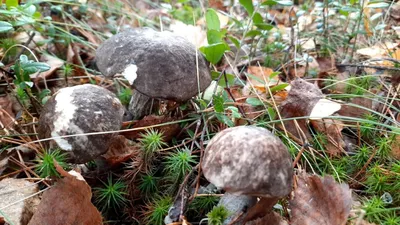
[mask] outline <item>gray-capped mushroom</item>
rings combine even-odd
[[[275,136],[268,130],[260,127],[250,126],[237,126],[239,127],[229,128],[224,130],[215,135],[207,145],[202,163],[202,169],[207,180],[219,188],[232,193],[265,197],[283,197],[290,193],[292,186],[292,177],[293,173],[291,157],[287,149],[280,139]]]
[[[224,130],[215,135],[207,145],[201,166],[206,179],[217,187],[237,196],[237,200],[239,203],[243,201],[241,195],[256,197],[261,197],[262,201],[267,201],[271,208],[279,199],[289,194],[292,189],[292,178],[293,174],[291,157],[287,149],[280,139],[264,128],[253,126],[237,126],[239,127],[229,128]],[[231,224],[233,218],[241,214],[240,212],[230,212],[237,215],[227,219],[223,224]],[[233,224],[242,224],[239,220]],[[226,207],[231,208],[228,204]],[[233,199],[231,195],[229,199]],[[219,203],[224,205],[227,203]]]
[[[184,38],[167,31],[161,32],[156,31],[149,28],[139,28],[135,29],[130,29],[115,35],[103,43],[96,51],[96,62],[97,66],[103,75],[110,77],[121,73],[129,82],[134,89],[133,95],[129,106],[129,110],[133,115],[134,119],[138,119],[150,113],[151,103],[153,99],[161,99],[172,100],[178,102],[183,102],[188,100],[207,88],[211,82],[211,77],[209,68],[206,61],[200,52],[196,51],[196,47]]]
[[[117,134],[111,133],[88,135],[82,135],[88,133],[111,131],[118,131],[121,127],[124,109],[118,98],[111,92],[106,89],[95,85],[85,84],[72,87],[62,88],[49,99],[46,103],[39,119],[38,133],[40,138],[53,138],[49,145],[50,148],[57,147],[64,151],[68,152],[71,160],[76,163],[84,163],[92,160],[106,152],[112,139]],[[77,135],[72,137],[61,137],[68,135]]]

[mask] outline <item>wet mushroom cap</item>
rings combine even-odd
[[[68,153],[72,161],[76,163],[84,163],[93,160],[98,156],[106,152],[112,139],[116,135],[115,133],[109,134],[81,135],[87,133],[110,131],[118,131],[121,127],[124,111],[124,109],[118,98],[111,92],[106,89],[95,85],[85,84],[72,87],[62,88],[47,101],[41,113],[38,124],[38,132],[40,138],[54,138],[54,141],[50,142],[49,147],[57,147]],[[67,135],[78,135],[73,137],[60,137]]]
[[[283,197],[290,193],[292,186],[292,161],[289,153],[286,147],[279,139],[266,129],[253,126],[237,126],[239,127],[229,128],[224,130],[215,135],[208,144],[201,164],[204,175],[208,181],[218,187],[223,189],[228,192],[236,194],[250,195],[266,197]]]
[[[161,32],[156,31],[149,28],[139,28],[135,29],[130,29],[115,35],[103,43],[96,51],[96,63],[100,71],[106,76],[113,76],[117,74],[123,74],[135,89],[148,97],[165,99],[177,101],[185,101],[195,96],[198,92],[206,89],[211,82],[211,75],[206,61],[200,52],[196,51],[196,47],[184,38],[167,31]],[[197,64],[198,66],[198,77],[197,74]]]

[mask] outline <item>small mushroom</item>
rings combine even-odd
[[[68,152],[72,161],[76,163],[84,163],[92,160],[106,152],[113,137],[117,134],[111,133],[88,135],[81,134],[89,133],[111,131],[115,131],[121,128],[124,109],[118,98],[111,92],[106,89],[95,85],[85,84],[72,87],[62,88],[49,99],[46,103],[39,119],[38,133],[40,138],[52,138],[55,140],[48,143],[50,148],[57,147],[64,151]],[[71,137],[63,137],[61,136],[76,135]]]
[[[291,157],[287,149],[280,139],[264,128],[252,126],[237,126],[239,127],[229,128],[224,130],[215,135],[207,145],[201,166],[206,179],[217,187],[223,189],[230,194],[261,197],[265,199],[269,199],[271,203],[271,207],[281,198],[289,194],[292,189],[292,178],[293,174]]]
[[[97,66],[103,75],[110,77],[121,73],[129,82],[135,90],[129,105],[129,110],[133,115],[134,119],[139,119],[145,115],[149,114],[152,105],[153,99],[159,99],[172,100],[178,102],[183,102],[188,100],[206,89],[211,82],[211,77],[209,68],[206,61],[200,52],[196,51],[196,47],[184,38],[167,31],[162,32],[158,32],[149,28],[138,28],[124,31],[112,37],[103,43],[96,51],[96,62]]]

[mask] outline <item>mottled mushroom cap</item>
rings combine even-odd
[[[54,138],[49,147],[57,147],[69,153],[72,161],[76,163],[84,163],[93,160],[98,156],[106,152],[112,139],[116,134],[78,135],[79,134],[119,130],[121,127],[124,111],[123,107],[118,98],[111,92],[106,89],[95,85],[85,84],[72,87],[62,88],[49,99],[46,103],[39,119],[38,133],[40,138]],[[63,138],[59,136],[72,135],[77,134],[78,136]]]
[[[96,51],[96,64],[100,71],[106,76],[113,76],[116,74],[120,74],[124,75],[135,89],[148,97],[165,99],[177,101],[185,101],[195,96],[198,92],[198,83],[201,91],[205,90],[211,82],[211,78],[210,71],[205,59],[200,52],[196,52],[196,47],[184,38],[167,31],[161,32],[155,31],[149,28],[139,28],[135,29],[130,29],[115,35],[103,43]],[[197,76],[196,59],[198,57],[198,66],[199,76]]]
[[[293,173],[291,157],[287,149],[280,139],[275,136],[269,131],[263,128],[252,126],[237,126],[239,127],[230,128],[223,130],[213,137],[207,146],[202,163],[202,169],[207,180],[216,186],[223,189],[228,192],[236,194],[250,195],[268,197],[283,197],[290,193],[292,186],[292,177]]]

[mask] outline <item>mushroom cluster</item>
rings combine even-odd
[[[56,147],[69,153],[70,159],[76,163],[84,163],[93,160],[98,156],[106,152],[113,138],[117,134],[105,131],[115,131],[121,128],[124,111],[124,109],[118,98],[111,92],[106,89],[95,85],[85,84],[72,87],[62,88],[49,99],[46,103],[39,119],[38,133],[40,138],[54,138],[49,144],[49,148]],[[98,134],[90,135],[84,135],[87,133],[97,133],[95,132],[106,132]]]
[[[211,82],[211,77],[209,68],[205,59],[196,49],[196,47],[184,38],[167,31],[159,32],[149,28],[137,28],[127,30],[118,34],[103,42],[96,52],[96,63],[98,68],[103,75],[110,77],[119,74],[123,75],[128,81],[134,90],[129,106],[129,110],[132,114],[134,119],[139,119],[145,115],[150,114],[152,105],[154,99],[159,99],[170,100],[178,102],[183,102],[188,100],[206,89]]]
[[[237,196],[242,195],[260,197],[265,199],[269,199],[272,205],[281,198],[289,194],[292,189],[292,181],[293,173],[291,157],[287,149],[280,139],[264,128],[253,126],[239,126],[237,127],[225,129],[214,136],[207,145],[201,166],[206,179],[217,187]]]

